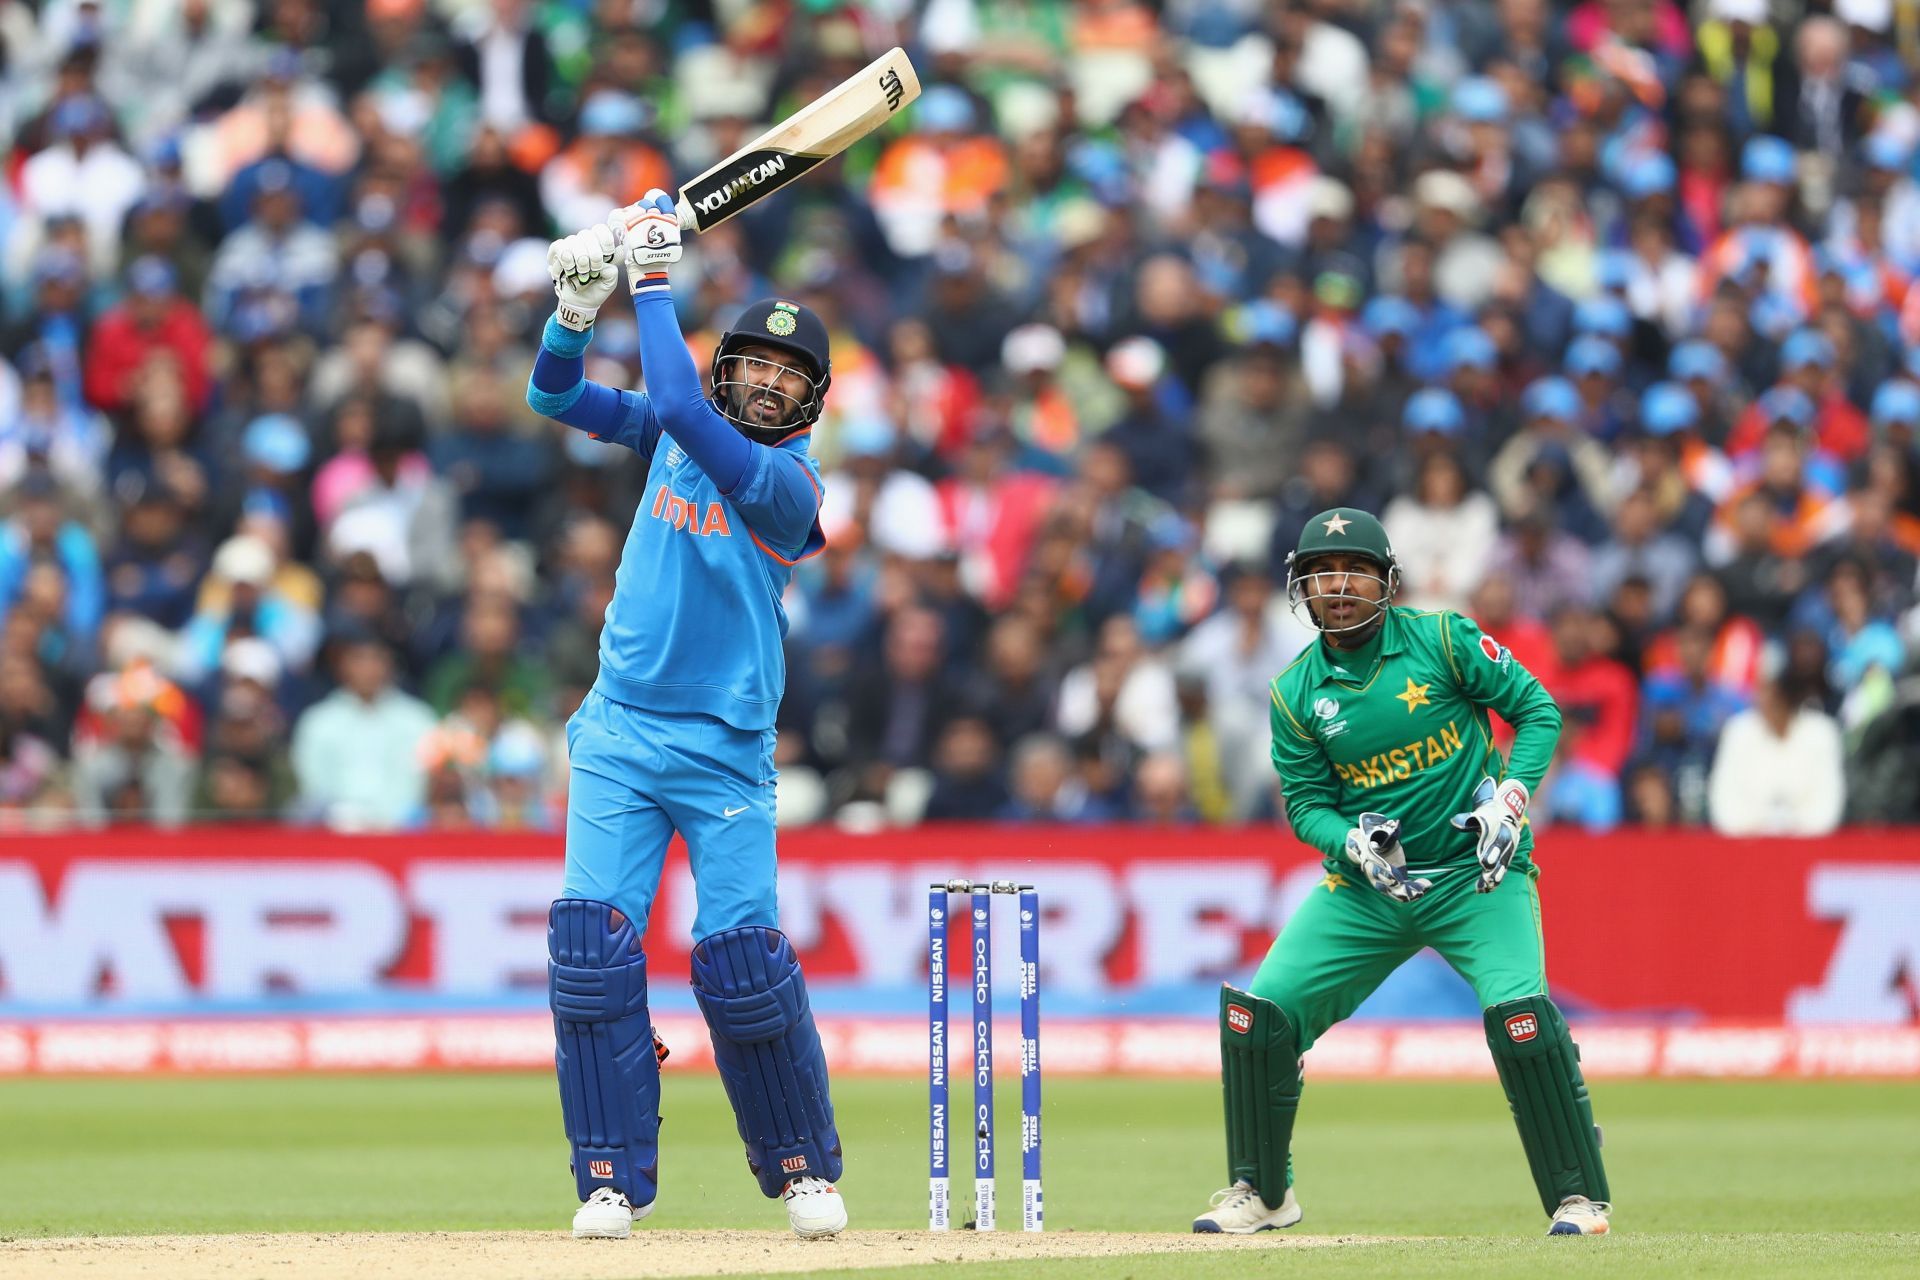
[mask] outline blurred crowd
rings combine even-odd
[[[1284,606],[1284,559],[1309,514],[1340,503],[1381,511],[1402,561],[1402,604],[1468,611],[1546,682],[1568,717],[1560,759],[1534,809],[1541,821],[1814,833],[1843,821],[1920,821],[1920,102],[1915,8],[1888,0],[1289,0],[886,0],[853,6],[818,0],[0,0],[0,825],[277,817],[353,829],[560,827],[567,718],[596,675],[595,642],[644,469],[634,455],[533,416],[523,390],[550,299],[546,242],[708,165],[897,42],[913,53],[926,91],[896,122],[798,184],[689,244],[675,298],[698,361],[741,304],[777,292],[816,307],[834,334],[834,389],[813,445],[826,466],[828,549],[797,576],[779,746],[782,821],[868,827],[940,819],[1234,823],[1276,819],[1266,684],[1313,636]],[[595,328],[589,377],[642,386],[635,328],[618,297]]]

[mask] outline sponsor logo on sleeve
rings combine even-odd
[[[1496,664],[1505,664],[1511,660],[1510,650],[1500,644],[1491,636],[1482,634],[1479,641],[1479,646],[1484,656],[1490,661]]]

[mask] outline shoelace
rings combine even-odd
[[[1237,1209],[1243,1206],[1247,1200],[1255,1194],[1253,1188],[1240,1184],[1215,1192],[1210,1198],[1209,1204],[1210,1208],[1220,1208]]]
[[[1610,1202],[1597,1202],[1589,1200],[1584,1202],[1575,1202],[1567,1204],[1561,1206],[1559,1212],[1564,1212],[1572,1210],[1590,1209],[1604,1215],[1610,1215],[1612,1208]]]
[[[614,1189],[603,1187],[595,1190],[589,1198],[589,1203],[617,1204],[621,1198],[621,1193]]]

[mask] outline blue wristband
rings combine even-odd
[[[591,330],[575,331],[559,323],[557,316],[548,316],[542,336],[543,347],[557,356],[565,358],[580,358],[590,342]]]
[[[527,395],[528,405],[538,413],[551,418],[558,418],[574,405],[583,395],[588,384],[583,379],[564,390],[557,392],[546,391],[530,386]]]

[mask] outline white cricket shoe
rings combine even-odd
[[[633,1223],[642,1220],[653,1211],[653,1203],[634,1208],[624,1194],[610,1187],[597,1188],[575,1214],[573,1221],[574,1238],[595,1238],[624,1239],[630,1236]]]
[[[819,1177],[804,1176],[791,1180],[785,1187],[784,1198],[792,1228],[800,1238],[823,1238],[835,1235],[847,1228],[848,1216],[844,1202],[834,1185]]]
[[[1270,1209],[1249,1182],[1242,1180],[1210,1197],[1210,1211],[1192,1221],[1193,1233],[1222,1233],[1245,1234],[1290,1227],[1302,1221],[1303,1211],[1295,1196],[1293,1188],[1289,1187],[1281,1204]]]
[[[1609,1216],[1612,1207],[1609,1203],[1592,1201],[1586,1197],[1575,1195],[1563,1200],[1553,1216],[1549,1232],[1552,1236],[1583,1235],[1604,1235],[1610,1231]]]

